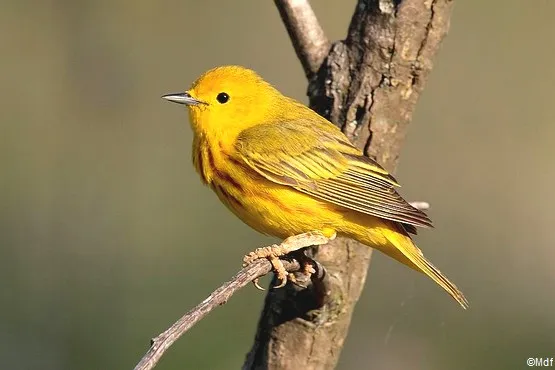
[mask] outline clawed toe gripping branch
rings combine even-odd
[[[395,169],[404,137],[420,92],[432,67],[432,59],[449,27],[450,16],[453,4],[453,0],[358,0],[349,28],[346,40],[330,43],[307,0],[274,0],[275,4],[286,27],[297,55],[311,84],[309,94],[312,108],[343,128],[348,137],[368,155],[373,156],[390,172]],[[363,287],[371,254],[370,248],[358,248],[355,242],[341,239],[322,245],[323,239],[293,243],[289,239],[279,245],[259,249],[245,257],[245,267],[165,331],[152,340],[151,346],[134,370],[152,370],[167,349],[184,333],[215,308],[223,304],[236,292],[249,283],[274,270],[281,286],[289,280],[300,286],[310,285],[301,280],[305,274],[289,275],[300,270],[312,273],[301,249],[309,245],[321,245],[308,251],[316,262],[317,277],[329,279],[328,285],[314,289],[327,297],[327,303],[306,304],[306,296],[293,289],[272,289],[268,292],[253,345],[246,358],[243,369],[333,369],[337,362],[348,331],[352,313]],[[415,208],[428,209],[428,203],[414,202]]]
[[[281,288],[285,286],[288,280],[289,273],[286,269],[280,257],[286,255],[304,248],[325,244],[334,238],[328,238],[318,231],[313,232],[305,233],[289,237],[280,244],[256,249],[245,256],[243,260],[243,266],[245,267],[251,264],[258,259],[268,259],[272,265],[275,274],[280,284],[273,288]],[[302,266],[302,271],[309,276],[316,271],[311,265],[312,261],[303,258],[301,262]],[[252,283],[260,290],[265,290],[258,283],[258,277]],[[292,274],[292,282],[297,280]],[[298,255],[302,256],[303,254]]]

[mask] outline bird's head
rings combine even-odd
[[[228,137],[236,136],[243,130],[261,123],[267,123],[282,111],[280,102],[285,98],[273,87],[252,70],[238,66],[222,66],[207,71],[195,81],[190,89],[183,93],[167,94],[162,97],[169,101],[186,105],[189,111],[190,119],[195,134],[220,137],[224,135]]]

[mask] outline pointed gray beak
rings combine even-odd
[[[196,99],[192,97],[189,93],[185,92],[181,92],[183,93],[175,93],[163,95],[162,98],[174,103],[187,105],[190,106],[195,106],[201,104],[208,104],[204,102]]]

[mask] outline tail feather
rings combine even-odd
[[[397,251],[401,252],[402,256],[398,253],[388,253],[389,251],[379,248],[377,248],[394,258],[418,271],[422,272],[432,279],[446,291],[465,309],[469,308],[469,304],[463,293],[438,269],[429,261],[424,256],[422,252],[413,242],[411,238],[402,231],[396,232],[387,231],[385,235],[389,242],[394,245]],[[404,258],[398,258],[404,256],[407,260],[403,261]]]

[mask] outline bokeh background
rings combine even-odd
[[[131,369],[147,349],[148,341],[239,269],[244,253],[274,240],[257,234],[232,216],[198,180],[190,161],[191,134],[185,110],[160,99],[161,94],[185,89],[203,71],[219,64],[241,64],[254,68],[286,94],[305,101],[306,81],[272,1],[113,1],[2,1],[0,16],[0,363],[1,369]],[[431,281],[376,253],[338,369],[523,369],[528,357],[555,357],[555,197],[553,189],[555,182],[555,47],[554,0],[488,2],[467,0],[456,3],[450,34],[444,43],[410,129],[397,174],[407,199],[430,201],[436,229],[421,232],[417,239],[424,252],[464,290],[473,307],[465,313]],[[172,347],[159,365],[159,369],[238,369],[250,346],[264,295],[248,287],[206,318]],[[312,3],[330,39],[343,39],[356,1],[317,0]]]

